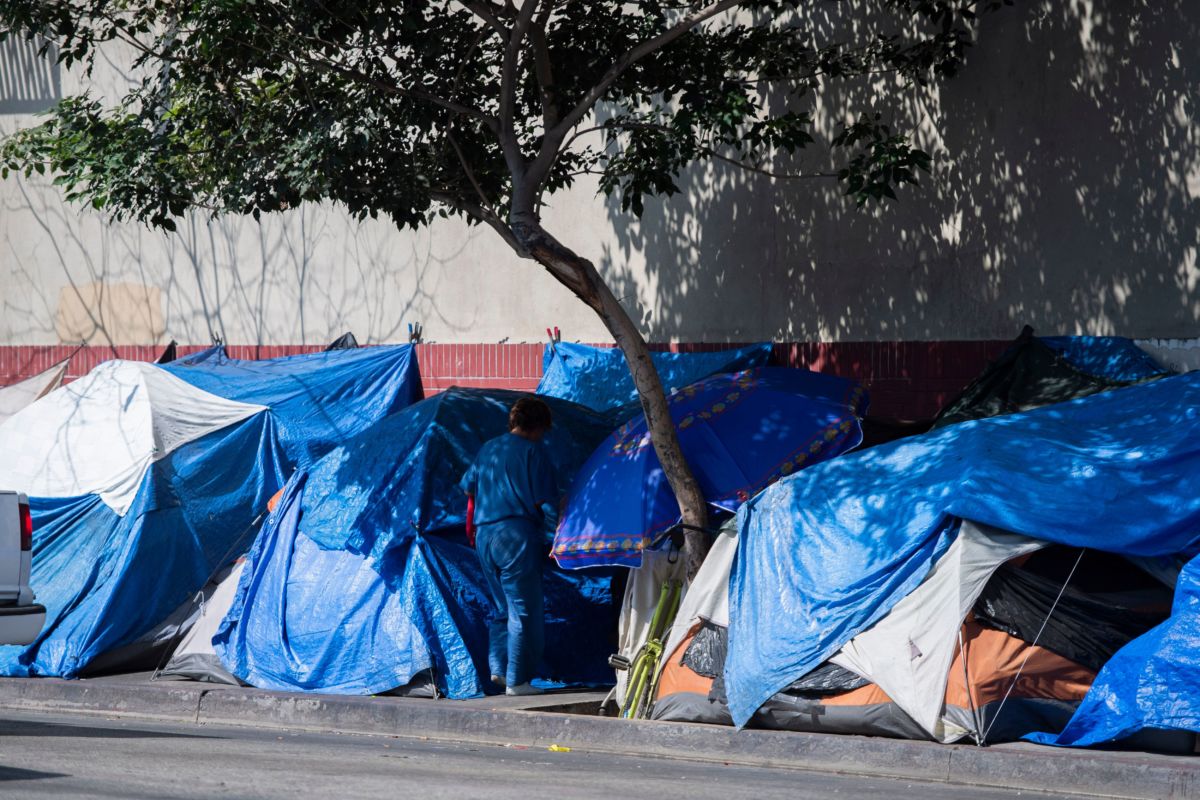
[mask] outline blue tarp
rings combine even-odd
[[[1117,652],[1098,674],[1089,692],[1061,734],[1038,733],[1025,737],[1038,743],[1068,746],[1084,746],[1105,743],[1124,738],[1144,729],[1200,731],[1200,557],[1187,564],[1178,579],[1171,617]]]
[[[1112,336],[1059,336],[1055,337],[1039,337],[1041,341],[1062,356],[1076,368],[1090,375],[1120,382],[1135,382],[1167,372],[1157,361],[1128,338]]]
[[[93,658],[110,649],[129,643],[161,621],[205,583],[212,572],[253,541],[252,523],[286,478],[269,414],[258,415],[186,445],[151,465],[132,508],[121,518],[95,495],[69,499],[31,499],[35,528],[32,586],[47,609],[47,622],[39,638],[28,647],[0,647],[0,674],[75,677]]]
[[[570,400],[598,411],[613,411],[639,400],[623,354],[618,348],[566,343],[546,345],[543,358],[543,376],[537,388],[537,394]],[[652,357],[665,391],[669,393],[713,374],[733,372],[766,365],[771,357],[772,345],[768,342],[730,350],[684,353],[654,352]]]
[[[185,363],[174,362],[162,368],[194,386],[226,399],[269,406],[274,417],[276,432],[291,464],[306,468],[335,445],[355,435],[388,414],[419,401],[423,395],[415,351],[411,345],[394,345],[306,354],[258,361],[231,359],[219,348],[189,357]]]
[[[485,441],[508,432],[508,411],[523,392],[453,387],[389,417],[335,449],[311,469],[304,504],[305,532],[324,548],[366,554],[374,565],[382,565],[389,550],[408,543],[415,534],[465,525],[465,496],[457,485]],[[553,426],[543,439],[563,491],[592,451],[611,432],[611,425],[602,416],[582,406],[554,398],[544,398],[552,409]]]
[[[730,583],[730,643],[725,675],[733,719],[743,725],[765,700],[814,667],[887,612],[925,577],[932,563],[950,542],[954,518],[969,519],[1051,542],[1130,555],[1194,554],[1200,544],[1200,495],[1194,490],[1200,469],[1200,374],[1179,376],[1017,414],[967,422],[835,459],[778,482],[739,511],[740,548]],[[1189,699],[1200,708],[1200,690]]]
[[[420,393],[419,376],[410,346],[327,353],[261,362],[233,361],[214,349],[196,363],[161,367],[190,383],[219,396],[267,406],[271,409],[198,439],[153,462],[129,511],[122,518],[95,496],[61,499],[31,498],[35,528],[32,585],[48,612],[44,631],[29,648],[0,647],[0,674],[74,677],[102,652],[133,642],[196,592],[217,568],[252,543],[253,524],[295,467],[409,402]]]
[[[487,603],[483,574],[475,553],[465,545],[461,529],[464,498],[456,483],[483,441],[506,430],[507,410],[519,393],[455,389],[387,419],[328,455],[308,473],[298,472],[247,559],[234,604],[214,641],[220,659],[233,674],[255,686],[284,690],[361,694],[381,692],[407,683],[417,673],[433,666],[439,688],[452,699],[482,695],[487,675]],[[604,632],[616,627],[610,574],[567,574],[545,563],[546,656],[537,676],[566,683],[603,684],[613,679],[605,661],[613,646]],[[607,428],[595,429],[596,414],[551,400],[556,426],[546,443],[568,477]]]

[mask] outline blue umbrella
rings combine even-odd
[[[801,369],[761,367],[740,372],[716,375],[672,393],[668,401],[683,451],[711,507],[732,511],[764,487],[790,473],[839,454],[857,445],[862,437],[859,419],[867,404],[865,389],[854,381]],[[679,521],[679,509],[651,443],[644,416],[640,415],[617,430],[596,449],[575,478],[556,534],[553,553],[561,566],[573,568],[607,565],[640,566],[642,550]]]

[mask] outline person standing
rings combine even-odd
[[[508,433],[485,443],[459,485],[468,496],[468,536],[473,526],[476,551],[485,575],[493,613],[489,622],[489,664],[492,682],[504,687],[507,695],[527,695],[541,692],[529,684],[542,658],[544,642],[542,571],[546,555],[545,530],[552,529],[557,520],[557,488],[552,465],[541,439],[553,424],[549,405],[534,397],[522,397],[510,408]]]

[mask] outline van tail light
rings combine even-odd
[[[20,524],[20,549],[23,551],[32,551],[33,529],[32,518],[30,508],[28,504],[19,504]]]

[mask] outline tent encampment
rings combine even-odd
[[[1136,557],[1193,553],[1200,544],[1200,500],[1191,487],[1200,462],[1199,376],[1183,375],[1008,416],[971,421],[828,462],[775,485],[743,507],[739,517],[742,550],[730,586],[729,654],[725,675],[732,719],[744,725],[767,699],[836,654],[845,644],[881,620],[917,589],[956,540],[960,519],[1033,539]],[[771,614],[782,592],[788,595],[791,614]]]
[[[954,740],[970,736],[994,742],[1062,728],[1077,706],[1079,711],[1060,744],[1103,742],[1101,731],[1197,730],[1198,693],[1165,674],[1197,669],[1179,637],[1198,612],[1185,587],[1166,623],[1169,570],[1140,571],[1148,556],[1196,552],[1200,503],[1187,488],[1197,466],[1199,379],[1180,376],[1010,416],[972,421],[828,462],[773,486],[741,510],[735,531],[720,537],[684,601],[668,641],[655,710],[657,718]],[[1093,682],[1109,701],[1083,699]],[[1159,693],[1173,697],[1169,707],[1152,708]],[[782,596],[790,613],[776,614]]]
[[[24,456],[0,465],[0,484],[20,487],[30,495],[35,527],[32,584],[49,615],[40,637],[27,648],[0,648],[0,673],[75,677],[102,653],[131,644],[187,601],[213,573],[249,546],[268,500],[283,484],[297,462],[326,451],[342,440],[342,431],[352,431],[409,401],[416,372],[409,348],[379,348],[364,360],[361,351],[343,351],[354,365],[340,361],[341,353],[327,354],[327,361],[281,359],[251,367],[213,368],[211,359],[164,367],[128,361],[106,362],[78,381],[54,391],[0,425],[0,448]],[[193,384],[206,382],[217,394]]]
[[[486,625],[488,610],[482,571],[463,534],[465,499],[457,484],[484,442],[507,431],[507,411],[520,392],[453,388],[387,418],[335,449],[312,467],[296,473],[249,554],[237,597],[215,640],[216,651],[230,672],[252,685],[277,689],[361,694],[387,691],[431,669],[442,693],[454,698],[475,696],[487,690]],[[603,684],[612,680],[605,661],[613,646],[604,632],[616,627],[610,573],[567,574],[547,561],[544,573],[547,618],[545,663],[537,674],[542,678],[570,683]],[[559,475],[566,481],[609,429],[602,417],[585,408],[551,397],[554,426],[544,440]]]

